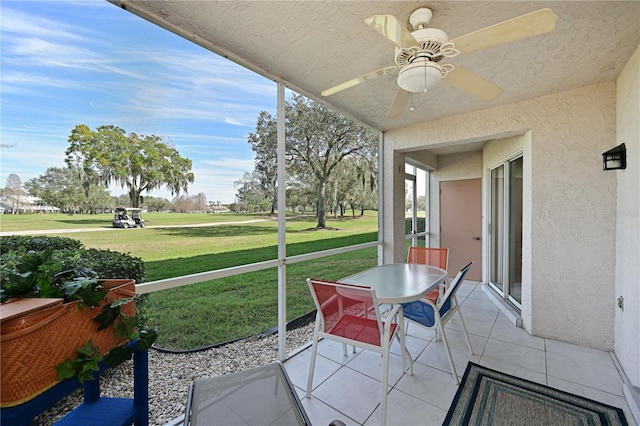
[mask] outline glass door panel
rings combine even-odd
[[[519,306],[521,305],[522,269],[522,237],[523,189],[523,158],[521,157],[509,163],[509,191],[510,195],[509,200],[510,205],[509,212],[509,255],[509,298]]]
[[[523,158],[519,157],[505,162],[491,170],[489,174],[490,184],[490,220],[489,227],[490,245],[489,249],[490,279],[491,286],[504,298],[520,309],[522,301],[522,234],[523,194]]]
[[[505,202],[504,197],[504,165],[495,168],[490,171],[490,221],[489,225],[490,247],[490,283],[502,294],[504,294],[503,281],[504,283],[504,239],[503,235]]]
[[[405,235],[411,239],[411,245],[416,245],[415,237],[417,217],[416,206],[416,182],[415,175],[406,174],[405,177]]]
[[[424,170],[416,167],[416,232],[418,239],[417,245],[421,247],[425,247],[427,228],[426,226],[427,222],[427,185],[426,181],[428,173]]]

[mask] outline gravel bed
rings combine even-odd
[[[189,384],[195,379],[212,377],[243,370],[270,363],[277,360],[277,334],[265,337],[257,336],[219,347],[191,353],[169,353],[153,350],[149,350],[149,403],[150,425],[164,425],[184,414]],[[131,361],[105,372],[101,377],[101,396],[133,398],[133,372]],[[79,389],[63,399],[55,406],[36,417],[32,425],[51,425],[77,406],[82,403],[82,390]],[[292,351],[311,341],[313,334],[313,323],[287,332],[287,351]]]

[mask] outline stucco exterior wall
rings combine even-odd
[[[602,172],[601,153],[616,144],[616,106],[615,83],[607,83],[440,120],[432,121],[385,133],[384,159],[392,158],[395,150],[409,150],[434,145],[498,139],[531,132],[530,163],[531,184],[529,221],[531,238],[523,253],[531,253],[524,268],[530,269],[529,301],[531,312],[523,320],[527,329],[533,334],[602,349],[612,350],[614,339],[614,307],[615,221],[610,217],[616,202],[615,175]],[[394,206],[385,204],[385,226],[393,227]],[[400,239],[403,229],[386,231],[385,238]],[[385,174],[385,189],[392,176]],[[385,254],[385,260],[398,256]]]
[[[615,145],[625,143],[627,154],[627,169],[610,173],[615,174],[617,178],[616,239],[616,267],[615,271],[616,295],[624,298],[624,311],[616,308],[615,339],[615,352],[632,385],[640,387],[640,248],[640,92],[640,46],[629,61],[617,81],[617,141]]]

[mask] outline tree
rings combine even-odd
[[[25,187],[31,195],[38,197],[48,204],[59,207],[62,211],[72,211],[79,210],[83,204],[84,194],[82,187],[82,183],[78,177],[77,171],[67,168],[59,168],[53,167],[47,169],[44,174],[25,182]]]
[[[305,213],[308,207],[314,206],[317,202],[316,197],[317,191],[312,187],[307,185],[303,186],[296,185],[287,189],[286,196],[287,205],[292,212],[298,211]]]
[[[65,163],[79,172],[86,193],[91,185],[97,182],[103,182],[107,185],[113,182],[127,189],[131,207],[140,207],[142,193],[165,186],[170,190],[172,195],[188,191],[188,184],[194,182],[194,175],[191,171],[192,164],[191,160],[181,157],[176,149],[166,144],[160,136],[153,135],[147,136],[132,133],[126,135],[125,130],[113,125],[101,126],[93,132],[87,125],[76,125],[69,137],[70,146],[66,151]]]
[[[354,189],[352,209],[359,206],[360,210],[360,215],[363,216],[365,208],[377,208],[377,193],[378,171],[376,154],[371,156],[361,156],[355,164],[356,181],[357,183]]]
[[[95,212],[99,210],[103,211],[113,206],[112,198],[109,193],[104,184],[100,182],[89,184],[85,191],[83,187],[83,183],[79,177],[80,173],[72,168],[57,168],[53,167],[46,170],[44,174],[25,182],[25,187],[30,194],[39,198],[51,205],[56,206],[65,211],[76,211],[80,210],[84,211]]]
[[[353,218],[356,214],[355,210],[358,209],[360,216],[364,215],[364,209],[377,209],[377,195],[376,191],[377,181],[377,167],[369,168],[371,161],[362,161],[362,158],[349,157],[344,160],[336,170],[330,183],[333,196],[333,204],[335,208],[334,216],[338,215],[338,209],[341,216],[345,214],[347,208],[351,208]]]
[[[15,214],[19,213],[21,199],[24,195],[24,192],[22,188],[22,182],[20,178],[17,174],[11,173],[7,178],[5,190],[4,189],[3,194],[10,200],[12,208],[12,213]]]
[[[265,198],[270,199],[270,213],[274,215],[277,201],[277,121],[267,111],[261,111],[258,117],[256,128],[256,133],[250,133],[248,136],[248,141],[256,155],[255,160],[254,178],[258,183],[258,187],[263,191]]]
[[[153,212],[170,211],[174,209],[173,205],[170,201],[165,198],[148,196],[144,198],[144,205],[147,209],[149,211]]]
[[[190,199],[185,195],[178,195],[172,200],[172,204],[176,206],[175,207],[176,211],[182,213],[186,213],[192,210],[192,204]]]
[[[237,190],[236,198],[238,207],[239,207],[240,211],[245,211],[254,212],[259,211],[265,198],[260,185],[260,179],[258,174],[255,170],[251,173],[245,172],[242,178],[233,183]]]
[[[353,173],[353,179],[364,180],[369,184],[368,172],[376,172],[376,168],[372,168],[368,165],[376,161],[378,136],[377,132],[299,95],[286,102],[286,129],[287,195],[295,197],[295,202],[286,201],[290,208],[313,206],[318,216],[318,227],[323,229],[326,225],[325,215],[327,203],[344,208],[344,204],[338,204],[338,192],[346,193],[346,189],[352,182],[343,183],[339,176],[335,177],[339,164],[346,159],[353,159],[355,163],[354,167],[359,167],[360,175]],[[246,206],[250,203],[261,204],[260,197],[271,199],[271,210],[273,214],[277,199],[277,120],[266,111],[262,111],[258,117],[255,133],[249,134],[248,141],[256,154],[254,173],[244,175],[242,180],[236,182],[238,203]],[[303,201],[311,188],[315,190],[315,202],[310,203]],[[327,201],[326,192],[328,184],[332,184],[333,196]],[[364,201],[358,205],[364,206]],[[363,188],[360,193],[366,192]]]
[[[205,212],[209,210],[208,205],[207,199],[205,194],[201,192],[201,193],[191,197],[193,200],[193,210],[199,212]]]
[[[117,207],[129,207],[130,200],[128,194],[122,194],[118,196],[116,201]]]
[[[348,157],[355,157],[369,154],[376,151],[378,136],[377,132],[357,122],[308,99],[296,94],[291,101],[287,102],[286,115],[287,119],[286,128],[286,150],[291,170],[295,172],[303,172],[303,168],[314,176],[317,184],[317,201],[318,228],[326,228],[325,190],[328,181],[341,161]]]

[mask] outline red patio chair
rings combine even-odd
[[[383,320],[379,308],[374,288],[358,286],[314,279],[307,279],[308,286],[313,297],[317,310],[310,365],[306,393],[306,398],[311,398],[313,379],[319,339],[329,339],[343,344],[343,348],[350,345],[377,352],[383,356],[383,365],[381,389],[381,424],[386,424],[388,376],[390,349],[394,336],[399,338],[402,350],[402,370],[406,372],[405,361],[404,321],[398,318],[402,311],[401,305],[394,306],[388,316]],[[410,374],[413,375],[413,366],[410,358]],[[346,349],[343,349],[346,357]]]
[[[449,248],[431,248],[415,247],[409,247],[407,263],[415,263],[424,264],[437,267],[445,270],[446,272],[448,265],[448,260]],[[442,296],[446,287],[446,281],[437,288],[428,293],[425,297],[435,303],[437,302],[438,297]]]

